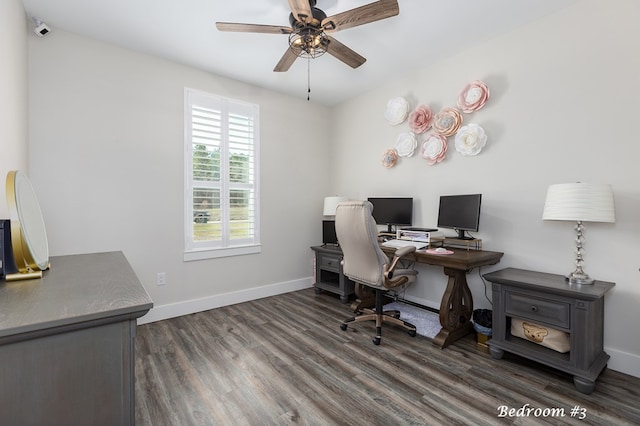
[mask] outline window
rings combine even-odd
[[[185,164],[187,188],[185,192],[185,260],[194,260],[215,257],[255,253],[260,251],[259,228],[259,190],[258,186],[259,108],[255,105],[185,88]]]

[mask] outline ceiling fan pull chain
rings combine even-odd
[[[309,57],[308,59],[308,96],[307,100],[310,101],[310,91],[311,93],[310,86],[310,63],[311,61]]]

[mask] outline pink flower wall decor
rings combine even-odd
[[[482,108],[491,95],[489,89],[485,83],[479,80],[475,80],[467,84],[459,94],[457,106],[465,113],[471,113]]]
[[[429,135],[422,145],[421,150],[421,156],[426,160],[428,165],[434,165],[444,160],[448,147],[447,139],[443,136],[436,133]]]
[[[458,110],[453,108],[445,107],[434,117],[433,128],[435,132],[443,136],[448,137],[454,135],[460,127],[463,121],[462,116]]]
[[[391,168],[395,166],[397,162],[398,157],[397,152],[395,149],[389,149],[383,154],[382,159],[382,165],[386,168]]]
[[[425,133],[432,125],[433,118],[433,114],[431,108],[427,105],[420,105],[413,110],[409,116],[409,125],[412,131],[419,134]]]

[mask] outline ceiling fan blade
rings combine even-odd
[[[322,26],[326,32],[331,32],[350,28],[388,18],[399,14],[399,8],[397,0],[381,0],[359,7],[325,18],[322,22]]]
[[[289,34],[293,31],[290,27],[269,25],[253,24],[236,23],[222,22],[216,22],[217,29],[221,31],[234,32],[268,33],[269,34]]]
[[[312,12],[309,0],[289,0],[290,9],[294,17],[300,22],[309,23],[313,18]]]
[[[273,71],[276,72],[287,72],[298,56],[289,48],[287,49],[282,57],[275,67]]]
[[[332,37],[327,36],[330,41],[327,51],[330,54],[353,68],[357,68],[365,62],[366,62],[366,58],[365,58]]]

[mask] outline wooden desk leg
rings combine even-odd
[[[442,328],[433,340],[433,344],[443,349],[455,341],[473,331],[471,320],[473,309],[473,303],[472,296],[467,283],[466,276],[467,271],[448,268],[444,268],[444,273],[449,276],[446,290],[443,295],[440,308],[439,317]]]

